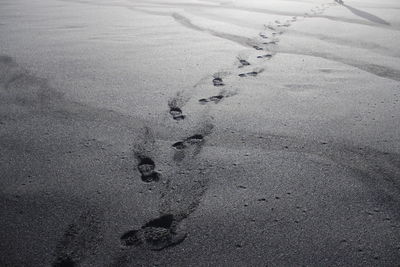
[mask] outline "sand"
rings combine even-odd
[[[398,1],[349,0],[341,4],[335,1],[253,0],[95,0],[0,0],[0,233],[0,266],[398,266],[400,258],[400,22]]]

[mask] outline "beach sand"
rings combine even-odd
[[[399,266],[400,256],[400,4],[397,0],[350,0],[340,4],[334,1],[312,0],[233,0],[0,0],[0,240],[0,266]]]

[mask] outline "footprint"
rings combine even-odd
[[[265,50],[263,48],[256,45],[254,45],[253,48],[259,51],[261,50]]]
[[[219,86],[223,86],[225,85],[222,78],[224,78],[222,77],[228,74],[224,72],[218,72],[214,74],[213,75],[213,79],[212,81],[214,86],[219,87]]]
[[[213,102],[214,104],[218,104],[222,99],[227,98],[233,96],[237,94],[237,92],[231,91],[221,90],[218,95],[212,96],[208,98],[203,98],[198,100],[200,104],[206,104],[210,102]]]
[[[192,157],[193,158],[200,153],[203,146],[205,142],[205,136],[210,135],[214,126],[212,123],[208,122],[204,122],[201,126],[202,127],[197,130],[197,133],[193,135],[175,143],[171,146],[175,149],[174,160],[180,162],[181,161],[186,157],[186,153],[191,153]]]
[[[171,146],[178,150],[181,150],[186,148],[187,147],[184,141],[180,141],[175,143]]]
[[[280,41],[278,40],[271,40],[273,41],[263,42],[263,44],[268,45],[272,44],[275,45]]]
[[[206,103],[210,102],[210,100],[205,98],[201,98],[203,99],[199,99],[199,103],[204,104],[208,104]]]
[[[137,247],[142,246],[146,249],[152,250],[159,251],[165,248],[177,245],[184,241],[187,236],[186,232],[182,230],[178,230],[178,226],[179,222],[176,220],[172,214],[161,215],[160,217],[150,221],[144,225],[138,230],[132,230],[127,232],[122,235],[120,239],[122,245],[126,247],[135,246]]]
[[[285,32],[281,31],[276,31],[278,32],[272,32],[273,37],[274,36],[277,35],[281,35]]]
[[[192,136],[187,138],[182,141],[176,142],[171,146],[178,150],[182,150],[188,147],[188,145],[201,144],[204,142],[204,136],[201,134],[196,134]]]
[[[277,27],[287,27],[291,26],[291,24],[287,22],[287,23],[282,24],[278,24]]]
[[[214,102],[216,104],[220,102],[224,97],[223,95],[217,95],[215,96],[211,96],[209,99],[210,102]]]
[[[240,68],[247,66],[251,65],[250,64],[247,60],[238,58],[240,64],[239,67]]]
[[[183,115],[183,113],[181,109],[182,108],[176,107],[170,107],[170,114],[172,115],[173,119],[178,121],[183,120],[185,119],[185,115]]]
[[[208,98],[203,98],[198,101],[202,104],[206,104],[210,102],[214,102],[213,103],[217,104],[225,97],[222,95],[215,95],[217,96],[212,96]]]
[[[266,55],[257,56],[257,58],[262,59],[262,58],[271,59],[273,56],[273,54],[264,54]]]
[[[223,82],[222,78],[216,77],[218,78],[214,78],[213,81],[213,85],[218,87],[219,86],[224,86],[225,84]]]
[[[169,110],[170,108],[169,112],[173,119],[178,121],[183,120],[184,120],[186,116],[184,114],[183,116],[182,106],[188,101],[188,97],[187,96],[185,100],[185,97],[182,95],[185,94],[181,91],[176,94],[177,95],[168,101]]]
[[[160,179],[160,174],[156,171],[155,170],[155,164],[153,160],[151,158],[143,156],[138,156],[139,162],[138,167],[137,167],[140,173],[141,173],[141,177],[142,181],[147,183],[152,182],[158,182]]]
[[[187,142],[190,144],[199,144],[204,142],[204,136],[201,134],[196,134],[186,139],[186,143]]]
[[[247,77],[251,76],[252,77],[256,77],[259,73],[263,72],[263,69],[258,69],[260,70],[255,70],[251,72],[246,73],[242,73],[237,76],[241,77]]]
[[[56,258],[52,265],[54,267],[77,266],[90,254],[94,254],[96,250],[96,246],[101,240],[100,220],[90,211],[88,211],[81,214],[81,215],[76,222],[70,224],[64,233],[63,237],[57,246],[55,254]]]
[[[265,29],[271,30],[272,31],[276,31],[276,28],[271,25],[264,25]]]

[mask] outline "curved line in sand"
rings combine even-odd
[[[337,62],[350,66],[357,68],[364,71],[368,72],[377,76],[389,79],[396,81],[400,81],[400,70],[376,64],[366,63],[368,62],[356,61],[351,59],[339,57],[335,55],[331,54],[323,53],[319,53],[304,51],[297,51],[283,50],[277,52],[284,54],[301,55],[321,58]]]
[[[308,37],[313,38],[325,42],[333,44],[338,44],[344,46],[356,48],[374,50],[374,51],[383,55],[388,56],[400,58],[400,52],[393,51],[393,49],[381,45],[376,43],[368,42],[364,42],[357,40],[353,40],[337,37],[316,33],[310,33],[302,31],[292,30],[291,29],[290,33],[295,35]]]
[[[243,46],[250,47],[253,45],[259,44],[256,41],[250,38],[232,34],[226,33],[221,32],[206,28],[201,27],[196,25],[191,22],[191,20],[184,16],[180,14],[176,13],[172,13],[172,18],[174,18],[177,22],[186,27],[192,29],[199,31],[205,32],[217,37],[232,41],[239,44]]]

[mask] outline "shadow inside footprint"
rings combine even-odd
[[[205,104],[209,102],[214,102],[216,104],[220,102],[224,97],[223,95],[215,95],[217,96],[212,96],[206,99],[207,98],[203,98],[199,100],[200,105],[201,104]]]
[[[122,235],[120,239],[122,244],[125,246],[138,246],[142,244],[142,242],[138,236],[139,231],[137,230],[131,230]]]
[[[173,215],[169,214],[167,214],[152,220],[145,224],[144,227],[154,227],[159,228],[159,227],[168,229],[169,228],[171,227],[174,220]]]
[[[175,149],[180,150],[185,149],[187,147],[184,141],[181,141],[177,142],[172,145]]]
[[[253,77],[257,76],[258,73],[256,72],[248,72],[250,73],[245,73],[239,74],[240,77],[244,77],[253,76]]]
[[[52,265],[52,267],[73,267],[77,266],[75,262],[69,257],[64,257],[66,258],[57,258],[57,259]]]
[[[201,104],[205,104],[209,102],[209,99],[203,98],[201,99],[199,99],[199,103]]]
[[[199,144],[203,142],[204,140],[204,136],[200,134],[195,134],[197,135],[194,135],[186,139],[185,141],[191,144]]]
[[[223,82],[222,78],[218,77],[217,77],[213,79],[213,85],[216,86],[224,86],[225,84]]]
[[[216,104],[220,102],[224,97],[223,95],[216,95],[218,96],[213,96],[209,98],[209,101],[214,102]]]
[[[259,51],[262,50],[263,50],[263,48],[256,45],[254,45],[253,48]]]
[[[237,76],[241,77],[247,77],[252,76],[250,77],[255,77],[260,73],[264,71],[264,69],[257,69],[251,72],[246,73],[242,73]]]
[[[187,234],[185,233],[178,233],[176,230],[178,222],[174,218],[172,214],[161,215],[160,217],[150,221],[142,226],[140,230],[135,230],[129,231],[122,235],[120,239],[122,245],[127,247],[134,246],[143,246],[148,249],[153,250],[161,250],[168,247],[176,245],[180,243],[186,238]]]
[[[249,66],[250,64],[247,60],[241,59],[240,58],[239,63],[242,64],[238,67],[240,68],[245,66]]]
[[[178,120],[177,121],[185,119],[185,115],[183,115],[183,113],[181,109],[182,108],[176,107],[171,107],[169,112],[172,116],[174,120]]]
[[[273,44],[271,45],[275,45],[279,42],[277,41],[273,40],[275,41],[263,42],[263,44],[268,45]]]
[[[266,55],[257,56],[257,58],[261,59],[262,58],[271,59],[273,55],[271,54],[264,54]]]
[[[156,171],[155,170],[155,165],[154,161],[150,158],[146,157],[142,157],[138,159],[140,160],[140,161],[138,165],[138,169],[141,174],[141,178],[143,182],[156,182],[160,180],[160,174]]]

